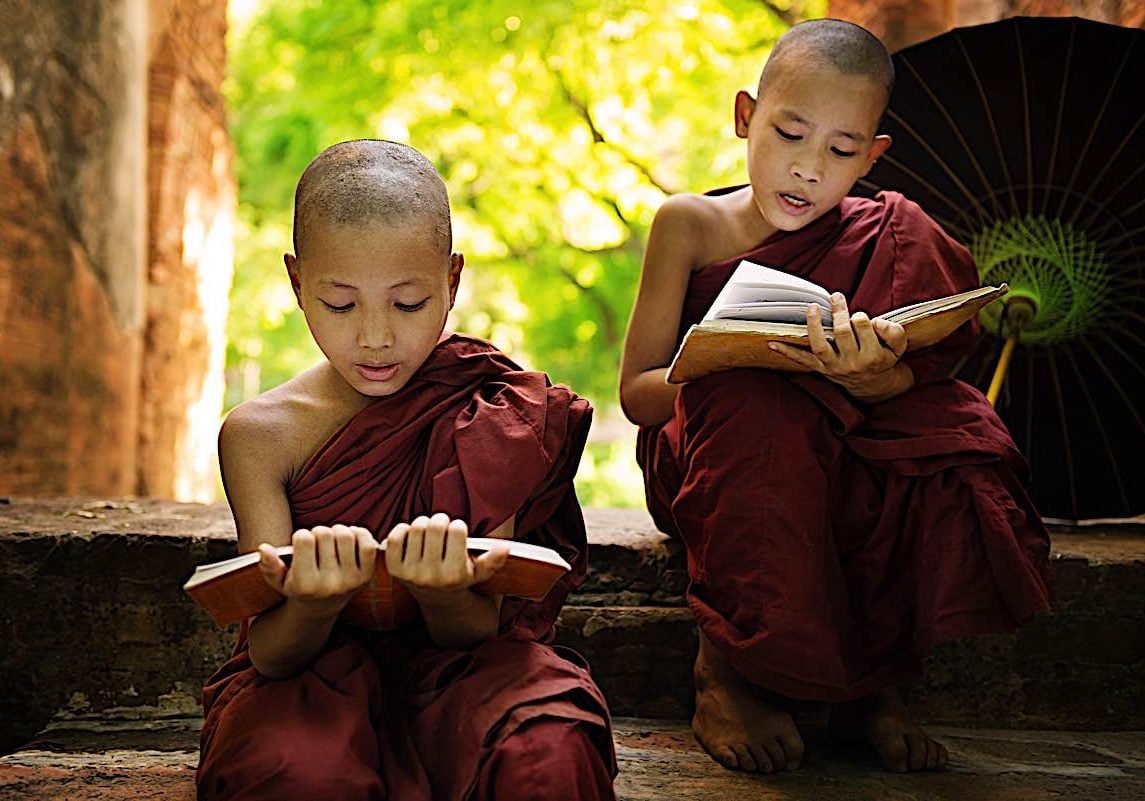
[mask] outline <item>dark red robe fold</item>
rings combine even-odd
[[[469,522],[471,536],[486,535],[515,513],[515,538],[557,549],[573,567],[542,603],[504,598],[500,636],[467,650],[435,648],[421,624],[385,634],[339,626],[315,664],[297,678],[267,681],[251,666],[243,632],[235,655],[205,685],[199,785],[203,798],[390,798],[415,801],[485,797],[508,784],[517,788],[508,798],[544,798],[554,782],[590,798],[610,798],[615,765],[607,706],[581,658],[545,645],[567,593],[584,578],[588,561],[584,522],[572,483],[591,418],[590,405],[565,388],[551,386],[544,374],[522,370],[488,343],[455,334],[445,337],[406,387],[369,405],[323,445],[288,486],[294,526],[363,525],[381,538],[397,523],[439,511]],[[545,770],[523,781],[539,758]]]
[[[1025,491],[1026,466],[1000,419],[977,389],[945,376],[976,337],[976,323],[968,323],[938,345],[906,355],[917,381],[911,391],[881,403],[864,405],[821,376],[738,369],[714,374],[683,386],[670,421],[640,430],[638,449],[650,511],[661,529],[684,540],[691,580],[687,598],[704,632],[740,673],[756,684],[793,697],[829,701],[856,699],[914,675],[927,648],[941,641],[974,634],[1008,630],[1049,606],[1049,538]],[[799,232],[777,234],[749,253],[701,269],[691,277],[679,334],[701,318],[740,260],[746,258],[805,277],[847,297],[851,310],[874,314],[978,286],[977,273],[969,254],[908,199],[889,191],[873,199],[846,198],[841,205]]]

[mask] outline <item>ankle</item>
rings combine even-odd
[[[710,641],[701,632],[699,650],[694,666],[693,672],[695,683],[698,690],[714,686],[726,685],[732,683],[740,684],[744,681],[733,669]]]

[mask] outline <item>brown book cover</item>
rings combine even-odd
[[[254,551],[225,560],[200,566],[184,585],[184,589],[212,618],[221,627],[261,613],[279,604],[284,598],[267,584],[258,569],[259,553]],[[509,542],[510,552],[506,563],[490,580],[473,588],[482,593],[517,596],[540,601],[570,566],[556,551],[534,544],[486,538],[468,538],[470,553],[483,553],[495,542]],[[348,622],[372,629],[393,629],[416,620],[419,615],[417,603],[400,582],[393,581],[386,570],[383,554],[379,554],[373,581],[357,592],[343,611],[342,618]],[[279,546],[275,551],[287,561],[292,552],[291,546]]]
[[[796,372],[807,369],[769,348],[768,342],[781,342],[808,348],[808,329],[806,323],[792,320],[805,318],[808,303],[815,302],[829,310],[829,293],[811,282],[749,262],[742,262],[702,321],[689,328],[669,368],[667,382],[683,383],[717,371],[742,367],[754,367]],[[1006,294],[1008,285],[981,287],[952,295],[902,307],[877,316],[902,324],[907,333],[909,350],[921,349],[940,341],[978,313],[983,307]],[[771,292],[780,297],[775,301],[766,300]],[[772,314],[781,319],[763,319]],[[745,264],[750,270],[745,279]]]

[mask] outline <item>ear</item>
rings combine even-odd
[[[866,175],[872,167],[875,161],[885,153],[892,143],[892,138],[888,135],[879,135],[876,136],[868,153],[866,169],[863,174]]]
[[[756,99],[742,89],[735,95],[734,108],[735,131],[738,138],[747,138],[751,118],[756,106]]]
[[[297,257],[293,253],[286,252],[283,257],[293,291],[300,309],[302,307],[301,296],[300,275]]]
[[[460,276],[464,266],[464,257],[462,253],[455,252],[450,255],[450,266],[448,279],[449,283],[449,308],[452,309],[456,299],[456,294],[459,286]]]

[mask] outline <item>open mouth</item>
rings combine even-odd
[[[806,208],[812,205],[810,201],[798,195],[785,192],[778,193],[780,198],[784,203],[800,209],[802,208]]]
[[[399,368],[399,364],[380,364],[356,363],[355,367],[361,376],[371,381],[385,381],[391,379],[397,372]]]

